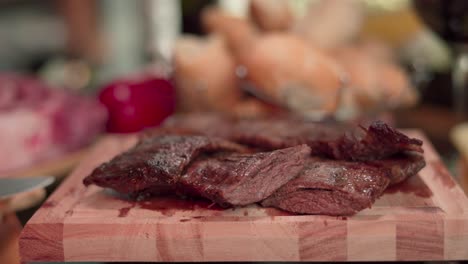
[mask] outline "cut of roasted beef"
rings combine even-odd
[[[253,154],[240,154],[232,153],[224,154],[200,160],[194,163],[187,169],[187,173],[181,177],[179,182],[178,191],[194,196],[199,196],[207,198],[218,204],[223,206],[242,205],[246,205],[260,201],[271,195],[276,190],[297,176],[299,172],[303,169],[303,165],[310,154],[310,149],[306,144],[293,147],[277,150],[270,152],[265,152]]]
[[[414,155],[393,157],[383,160],[371,162],[358,162],[327,160],[313,157],[308,160],[305,168],[298,177],[290,181],[262,202],[263,206],[279,208],[283,210],[295,213],[306,214],[351,215],[372,205],[377,198],[381,196],[388,185],[397,183],[417,173],[425,164],[424,160],[419,154]]]
[[[411,151],[422,152],[422,141],[410,138],[385,124],[379,121],[374,122],[366,128],[359,126],[353,126],[338,124],[331,124],[307,122],[302,122],[291,120],[272,120],[250,121],[240,121],[236,126],[232,140],[242,144],[264,149],[277,149],[302,144],[306,144],[310,146],[312,151],[312,155],[323,156],[339,160],[374,160],[388,157],[396,153],[407,151]]]
[[[91,175],[84,179],[84,185],[95,184],[102,187],[107,187],[126,194],[148,193],[153,194],[177,193],[183,195],[207,198],[223,206],[245,205],[261,201],[272,194],[276,190],[298,175],[304,163],[310,155],[310,148],[306,145],[302,145],[274,151],[250,154],[246,152],[245,148],[221,139],[209,138],[202,136],[175,136],[163,135],[145,139],[132,149],[118,156],[94,170]]]
[[[376,198],[380,196],[388,185],[389,179],[382,170],[370,165],[357,164],[353,162],[342,161],[322,160],[311,158],[308,162],[305,168],[297,178],[289,182],[277,191],[271,196],[262,202],[262,206],[275,207],[290,212],[302,214],[351,215],[363,209],[370,207]]]
[[[215,115],[187,115],[169,119],[163,127],[144,133],[135,147],[96,168],[84,181],[85,185],[94,184],[128,194],[177,194],[181,196],[206,198],[222,206],[242,206],[258,202],[265,206],[270,206],[294,213],[305,214],[351,215],[372,205],[388,186],[398,183],[415,174],[425,166],[420,140],[410,138],[381,122],[374,122],[365,127],[334,123],[305,122],[295,119],[238,120]]]
[[[311,147],[312,155],[321,156],[339,160],[376,160],[391,156],[397,153],[409,151],[422,152],[422,143],[419,139],[410,138],[380,121],[375,121],[366,127],[332,122],[307,122],[297,119],[256,119],[238,120],[217,115],[182,115],[171,119],[165,124],[163,129],[177,129],[186,133],[201,134],[225,138],[238,143],[263,150],[272,150],[306,144]]]
[[[246,149],[236,144],[221,139],[213,138],[208,138],[204,136],[192,136],[163,135],[141,140],[135,147],[117,156],[110,161],[103,164],[98,167],[87,177],[83,181],[85,185],[94,184],[103,187],[111,188],[119,192],[127,194],[136,193],[151,188],[154,192],[158,191],[162,193],[166,193],[174,190],[174,185],[182,174],[187,165],[197,157],[208,153],[227,152],[242,152]]]

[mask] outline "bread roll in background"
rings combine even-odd
[[[251,0],[249,8],[249,14],[251,18],[260,29],[264,31],[285,31],[291,28],[294,22],[294,15],[289,5],[288,1],[280,0]]]
[[[358,112],[366,112],[412,105],[416,103],[418,99],[417,93],[411,85],[403,69],[396,64],[381,50],[375,50],[371,53],[368,49],[369,46],[361,45],[352,46],[348,46],[337,49],[333,52],[334,57],[338,59],[348,74],[349,79],[349,83],[346,88],[352,95],[353,100],[355,101],[353,105],[358,108]],[[378,51],[380,56],[375,55]]]
[[[230,112],[240,99],[241,93],[238,87],[237,78],[235,74],[236,65],[231,54],[226,47],[222,38],[218,36],[211,36],[203,38],[191,36],[182,36],[176,43],[174,53],[174,75],[178,94],[180,111],[209,111]]]
[[[384,43],[376,40],[368,40],[370,39],[358,42],[357,47],[363,52],[367,54],[370,58],[379,63],[379,72],[378,77],[380,82],[379,85],[383,91],[384,101],[388,107],[392,108],[413,106],[419,100],[419,96],[416,90],[412,85],[407,74],[403,68],[395,61],[396,55],[390,47]]]
[[[364,7],[362,1],[354,0],[327,0],[323,1],[315,2],[310,3],[306,15],[295,23],[293,31],[314,45],[326,49],[335,48],[349,43],[357,37],[362,27],[364,15]]]
[[[368,54],[357,48],[348,46],[339,49],[334,52],[334,57],[337,58],[348,74],[348,83],[345,89],[349,90],[355,101],[355,106],[359,108],[358,110],[370,110],[375,109],[384,98],[382,90],[379,86],[379,64]]]
[[[355,44],[353,45],[367,53],[370,56],[375,59],[379,61],[388,62],[394,62],[395,59],[397,55],[396,55],[394,51],[390,46],[385,44],[384,42],[374,39],[365,39],[359,41]]]
[[[204,10],[202,14],[202,23],[206,31],[210,33],[209,37],[181,37],[175,46],[174,57],[175,76],[181,111],[216,111],[243,117],[263,116],[278,113],[277,108],[272,107],[272,103],[298,114],[318,119],[330,114],[342,119],[355,118],[361,114],[414,105],[418,99],[418,95],[411,85],[403,69],[394,61],[395,55],[391,49],[383,43],[370,39],[357,40],[363,19],[363,8],[361,0],[329,0],[312,3],[305,16],[296,20],[286,0],[251,0],[250,5],[250,19],[233,16],[215,6]],[[244,97],[246,90],[257,97]]]
[[[300,113],[308,114],[319,113],[331,113],[338,107],[339,95],[342,84],[341,75],[342,71],[339,64],[320,50],[312,48],[302,38],[286,33],[269,33],[258,37],[245,55],[238,59],[247,68],[247,80],[252,83],[256,90],[285,106]]]
[[[258,33],[257,29],[251,21],[243,18],[233,16],[218,8],[214,7],[210,7],[203,10],[201,18],[204,29],[209,33],[220,35],[224,40],[227,46],[234,55],[242,53],[244,50],[248,49],[251,44],[254,40]]]
[[[402,68],[394,64],[388,63],[381,66],[379,75],[381,82],[380,84],[383,90],[386,105],[391,109],[414,106],[419,100],[419,95],[415,88],[411,84],[409,79],[407,75]]]

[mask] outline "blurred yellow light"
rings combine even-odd
[[[390,9],[386,12],[369,12],[364,21],[363,27],[361,32],[364,37],[371,37],[378,38],[389,43],[390,44],[395,47],[399,47],[414,37],[417,33],[422,31],[424,27],[419,18],[410,5],[400,5],[401,9]],[[407,2],[405,1],[395,0],[395,2]],[[392,0],[387,2],[393,2]]]

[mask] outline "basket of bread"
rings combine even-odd
[[[348,119],[365,114],[411,106],[417,103],[418,95],[404,70],[396,61],[392,49],[380,42],[361,38],[359,32],[363,22],[363,9],[361,1],[343,1],[337,0],[321,1],[310,6],[302,16],[296,16],[288,1],[262,0],[252,0],[249,4],[248,16],[242,17],[234,16],[217,7],[211,7],[203,11],[201,20],[207,36],[182,35],[175,44],[173,56],[174,78],[177,88],[181,111],[215,111],[242,116],[259,116],[283,112],[293,112],[315,120],[330,117],[341,119]]]

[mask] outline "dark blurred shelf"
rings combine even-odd
[[[425,132],[436,148],[440,153],[444,157],[452,155],[456,152],[454,147],[450,141],[449,136],[450,129],[457,124],[457,119],[452,111],[447,107],[440,106],[436,105],[424,104],[415,108],[396,111],[395,116],[397,126],[401,128],[418,128]]]

